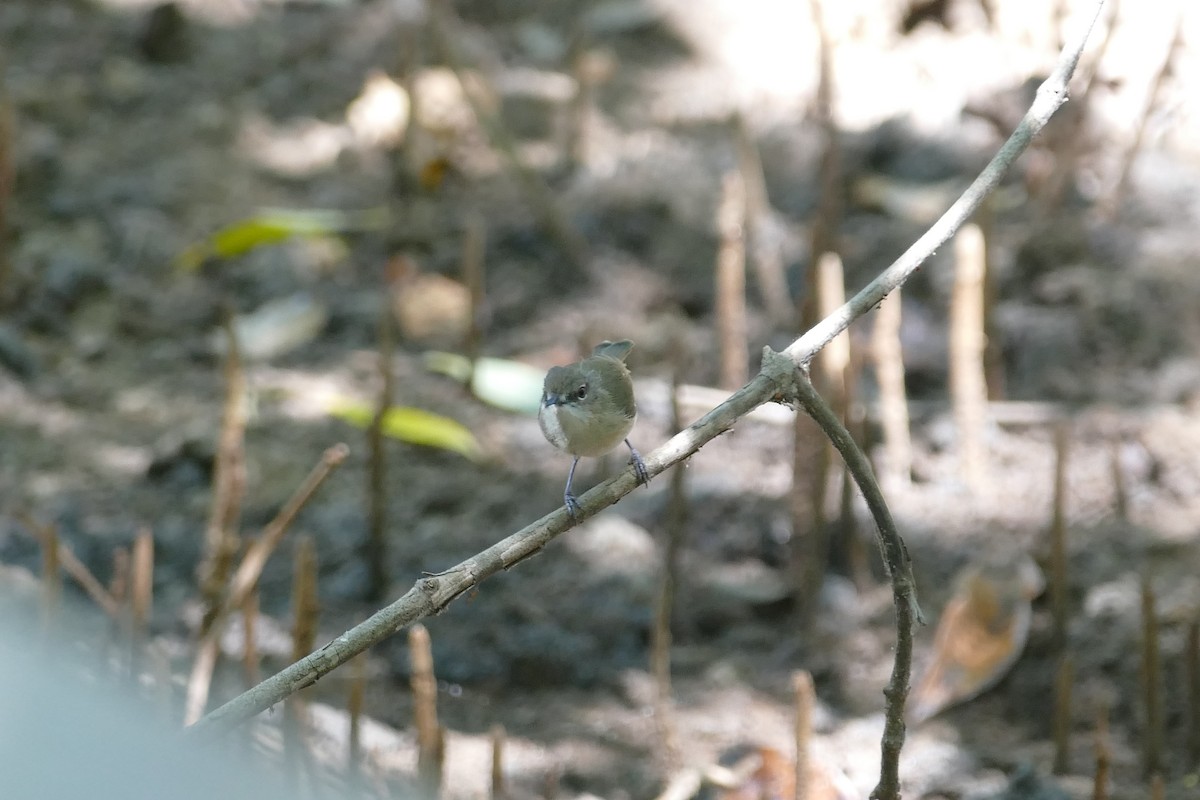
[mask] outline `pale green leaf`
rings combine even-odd
[[[270,209],[232,224],[218,231],[205,241],[187,248],[176,260],[177,267],[187,270],[197,269],[207,258],[230,258],[244,254],[258,247],[280,243],[294,237],[329,238],[341,233],[382,228],[387,224],[389,217],[387,209],[378,208],[361,211]]]
[[[392,406],[383,415],[381,430],[384,435],[407,443],[453,451],[472,460],[479,460],[482,455],[482,448],[470,430],[455,420],[421,409],[403,406]],[[365,403],[347,400],[336,403],[330,410],[331,415],[358,427],[365,429],[370,427],[375,417],[375,409]]]

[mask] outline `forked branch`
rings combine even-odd
[[[1088,22],[1068,42],[1053,73],[1038,90],[1035,101],[1015,131],[971,186],[914,245],[846,304],[805,333],[781,354],[766,352],[759,374],[710,412],[643,458],[651,477],[684,460],[763,403],[800,401],[807,411],[821,406],[804,373],[813,356],[854,320],[865,315],[914,272],[969,219],[1068,96],[1067,87],[1104,0],[1097,0]],[[366,649],[415,622],[440,611],[454,599],[502,569],[508,569],[538,551],[575,523],[563,507],[444,572],[421,579],[403,596],[333,641],[208,714],[191,729],[208,737],[226,731],[312,683]],[[857,474],[879,529],[892,579],[899,637],[891,683],[885,692],[888,710],[882,745],[883,763],[880,782],[872,794],[873,800],[897,800],[900,796],[897,763],[904,736],[902,717],[911,659],[911,629],[918,616],[907,558],[881,496],[873,497],[863,485],[863,474],[875,482],[868,469]],[[631,468],[580,496],[580,521],[619,501],[639,484]],[[855,460],[856,448],[845,447],[842,456]]]

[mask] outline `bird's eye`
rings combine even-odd
[[[581,386],[575,391],[574,395],[577,400],[582,400],[586,398],[587,392],[587,388],[586,384]]]

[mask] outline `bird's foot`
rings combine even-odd
[[[649,484],[650,477],[643,461],[637,450],[630,446],[631,456],[630,464],[632,464],[638,483],[644,486]]]
[[[574,494],[568,491],[569,492],[564,493],[564,503],[570,515],[573,519],[577,519],[581,511],[581,507],[577,499]]]

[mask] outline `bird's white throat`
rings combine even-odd
[[[543,405],[539,410],[539,422],[542,430],[547,440],[558,449],[566,451],[568,447],[567,437],[560,423],[559,416],[562,407],[556,405]]]

